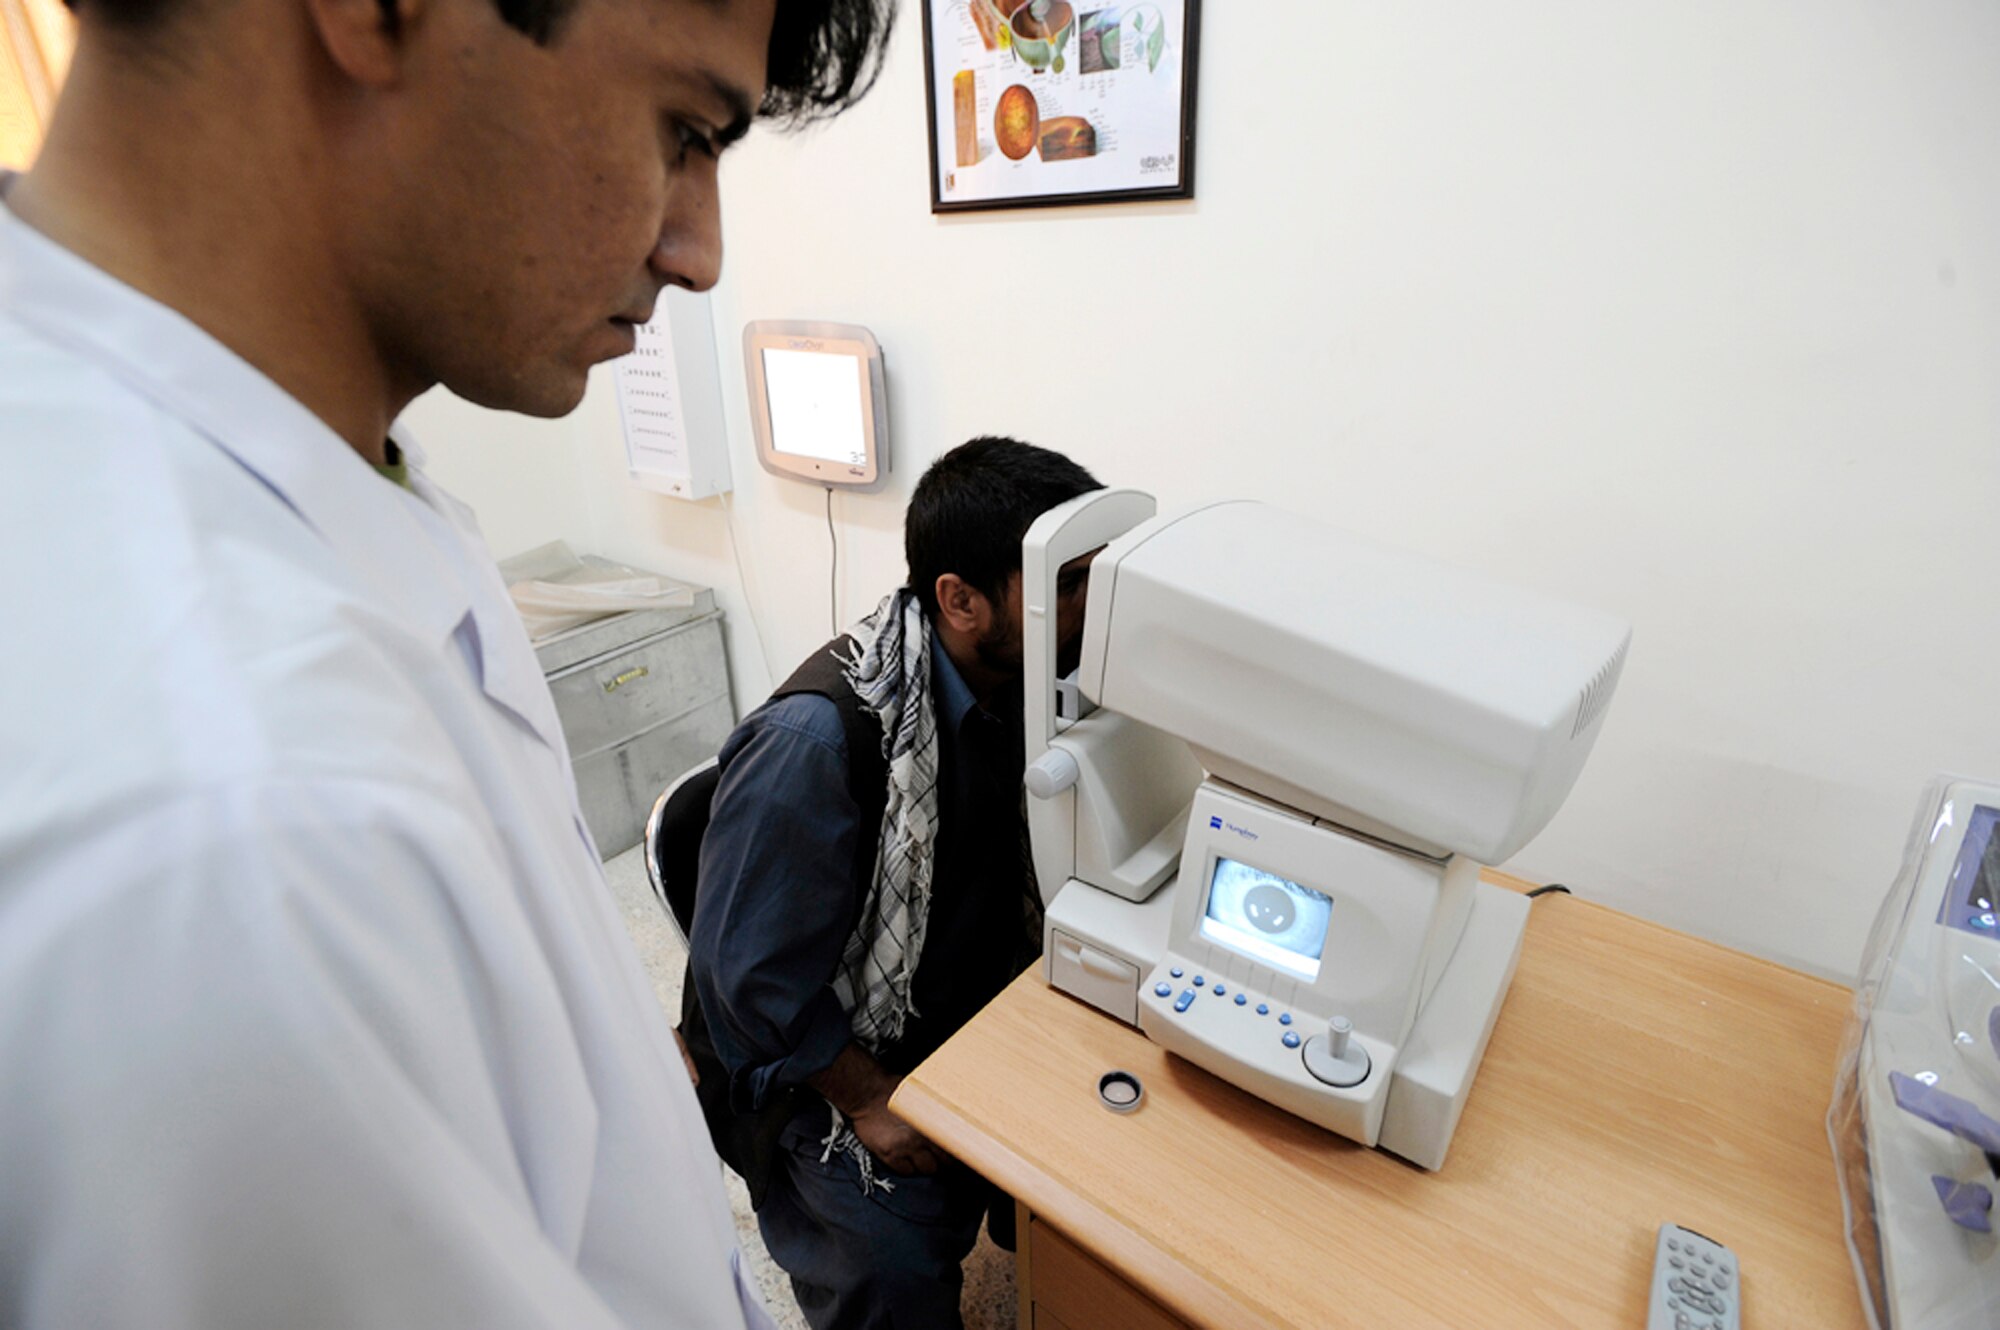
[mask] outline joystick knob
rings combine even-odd
[[[1359,1085],[1369,1075],[1372,1064],[1365,1047],[1353,1040],[1353,1024],[1345,1015],[1336,1015],[1328,1021],[1327,1032],[1308,1041],[1301,1051],[1305,1069],[1318,1080],[1337,1089]]]

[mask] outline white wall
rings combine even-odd
[[[1144,486],[1169,506],[1220,493],[1261,498],[1622,614],[1637,625],[1633,654],[1598,749],[1564,812],[1510,867],[1648,917],[1825,974],[1850,975],[1924,779],[1939,768],[2000,777],[2000,716],[1983,687],[2000,655],[2000,599],[1979,580],[2000,473],[2000,9],[1983,0],[1893,6],[1857,0],[1430,7],[1210,1],[1202,32],[1196,200],[1188,203],[931,217],[918,13],[908,0],[894,60],[870,100],[829,128],[790,140],[759,132],[724,170],[727,277],[713,298],[747,580],[735,576],[721,503],[678,504],[627,484],[607,383],[530,463],[512,442],[495,459],[461,406],[423,406],[437,471],[485,512],[498,554],[562,533],[596,550],[716,584],[731,615],[738,698],[749,705],[827,632],[827,539],[820,491],[764,476],[750,455],[738,336],[751,317],[829,318],[871,326],[888,355],[896,473],[886,494],[838,498],[847,618],[900,578],[900,507],[924,461],[976,432],[1005,432],[1072,453],[1109,482]],[[768,666],[747,627],[745,586],[768,636]]]

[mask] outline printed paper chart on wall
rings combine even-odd
[[[1079,0],[929,0],[939,202],[943,204],[1171,188],[1182,184],[1182,102],[1187,8],[1183,0],[1116,5]]]
[[[662,291],[651,321],[637,330],[635,349],[612,364],[630,474],[640,487],[694,502],[730,490],[732,482],[708,296],[670,286]]]
[[[635,350],[615,363],[615,379],[629,467],[634,478],[646,486],[677,497],[689,498],[693,470],[681,402],[681,391],[664,300],[653,321],[637,330]]]

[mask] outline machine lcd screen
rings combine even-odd
[[[866,365],[856,356],[832,352],[765,348],[762,356],[774,450],[846,466],[860,466],[867,462],[868,429],[864,419],[862,386]]]
[[[1941,908],[1938,923],[1986,938],[2000,935],[1996,910],[2000,910],[2000,835],[1996,835],[1996,826],[2000,826],[2000,809],[1976,804],[1967,822],[1967,826]]]
[[[1202,937],[1309,980],[1316,979],[1330,921],[1332,901],[1328,896],[1271,873],[1219,855],[1214,862],[1206,909],[1199,928]]]

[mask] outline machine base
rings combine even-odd
[[[1441,1168],[1516,968],[1531,902],[1519,893],[1481,882],[1477,886],[1465,931],[1437,987],[1418,1018],[1396,1063],[1378,1145],[1429,1170]]]

